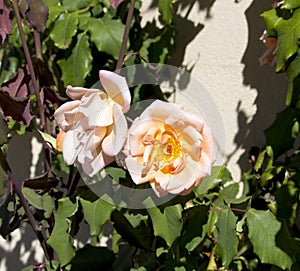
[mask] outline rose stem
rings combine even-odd
[[[30,75],[32,80],[33,88],[36,95],[36,99],[41,122],[40,125],[41,130],[44,130],[45,122],[45,118],[43,106],[38,88],[37,81],[35,75],[32,61],[30,55],[28,47],[26,41],[22,25],[21,19],[17,2],[17,0],[13,0],[12,2],[13,8],[15,15],[18,28],[23,48],[28,66]]]
[[[130,26],[132,19],[134,8],[134,6],[135,0],[131,0],[130,3],[129,9],[126,21],[125,29],[122,41],[120,52],[118,59],[118,61],[116,67],[116,71],[118,74],[120,69],[121,69],[124,57],[126,46],[129,34]]]
[[[50,250],[46,243],[46,240],[41,231],[39,231],[34,217],[32,213],[28,203],[25,197],[24,196],[20,185],[14,178],[9,165],[5,157],[0,147],[0,159],[3,164],[4,162],[4,167],[8,176],[10,184],[11,182],[18,196],[26,214],[29,222],[43,249],[45,256],[47,260],[50,260],[49,251]]]
[[[35,45],[36,57],[41,60],[42,60],[42,48],[41,44],[40,35],[38,31],[34,30],[34,37]]]

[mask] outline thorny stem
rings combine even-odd
[[[15,15],[18,28],[22,44],[29,70],[32,81],[34,91],[36,95],[36,99],[40,117],[40,122],[41,120],[40,126],[42,130],[44,130],[45,122],[45,118],[43,106],[42,102],[38,88],[38,86],[34,71],[33,64],[30,55],[28,47],[26,41],[22,25],[21,19],[17,2],[17,0],[12,0],[12,4]]]
[[[116,67],[116,72],[119,72],[120,68],[121,69],[124,57],[126,46],[129,34],[130,27],[132,19],[134,8],[134,6],[135,0],[131,0],[130,3],[129,9],[126,21],[125,29],[122,41],[120,52],[118,60]]]
[[[50,250],[46,243],[46,239],[43,235],[41,231],[39,231],[36,221],[34,217],[27,201],[23,194],[21,187],[21,186],[18,181],[15,180],[13,176],[9,165],[1,149],[0,150],[0,158],[1,162],[5,164],[4,167],[8,176],[9,180],[9,181],[13,186],[18,196],[26,214],[29,222],[42,247],[43,250],[46,258],[48,259],[46,260],[50,260],[49,250]]]

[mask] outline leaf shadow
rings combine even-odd
[[[273,1],[267,1],[253,0],[245,12],[246,19],[248,24],[248,43],[241,61],[244,65],[243,74],[243,85],[249,87],[242,91],[250,91],[250,89],[254,89],[258,92],[253,105],[256,107],[256,112],[252,118],[248,116],[245,110],[243,110],[241,105],[242,101],[238,104],[236,110],[238,118],[238,132],[233,140],[236,146],[234,151],[228,155],[227,163],[238,150],[243,149],[243,154],[239,157],[238,164],[243,172],[249,169],[248,153],[252,147],[265,145],[264,133],[264,129],[270,126],[276,117],[276,113],[280,111],[284,108],[287,85],[287,80],[284,74],[275,74],[275,67],[266,65],[261,67],[258,59],[263,54],[266,49],[261,41],[259,40],[265,28],[263,20],[259,15],[264,11],[272,8]]]

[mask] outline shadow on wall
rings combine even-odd
[[[275,74],[275,68],[268,65],[261,66],[258,61],[259,57],[263,54],[266,49],[264,45],[259,39],[265,29],[265,25],[260,15],[263,12],[272,8],[273,0],[264,1],[258,0],[254,0],[246,11],[245,14],[248,24],[248,44],[241,61],[244,65],[243,76],[244,77],[243,84],[257,90],[257,96],[254,104],[256,107],[256,113],[251,120],[241,108],[242,101],[238,104],[236,109],[238,117],[238,121],[239,131],[234,140],[237,149],[228,157],[228,161],[234,153],[239,149],[245,150],[238,162],[243,173],[250,168],[248,160],[248,154],[252,146],[263,147],[265,143],[264,130],[272,124],[275,119],[277,113],[284,109],[285,98],[287,87],[287,80],[284,74]]]

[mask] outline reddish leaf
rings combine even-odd
[[[5,6],[4,1],[5,0],[0,0],[0,45],[2,45],[3,44],[5,40],[7,35],[11,32],[12,26],[12,20],[10,10]]]
[[[3,84],[2,83],[2,88],[5,92],[9,93],[10,96],[15,97],[27,97],[28,95],[29,90],[28,87],[29,84],[31,79],[27,72],[25,68],[18,68],[17,74],[11,79]]]
[[[110,0],[110,4],[111,4],[113,8],[117,8],[124,0]]]
[[[6,117],[10,117],[14,120],[20,123],[24,124],[29,125],[33,117],[33,116],[30,111],[30,102],[29,98],[18,97],[14,97],[10,96],[7,92],[1,91],[0,92],[0,107],[2,108],[3,112]]]
[[[59,182],[59,178],[55,177],[48,177],[48,172],[46,172],[43,174],[35,178],[25,180],[25,181],[23,185],[26,187],[34,189],[48,190],[57,186]]]
[[[57,104],[59,106],[66,102],[69,99],[60,96],[55,90],[49,87],[45,86],[46,87],[42,87],[41,94],[42,97],[44,97],[44,103],[55,104]]]
[[[21,13],[22,13],[23,17],[27,22],[30,25],[37,31],[39,32],[43,32],[45,31],[46,23],[49,14],[48,7],[44,4],[42,0],[37,0],[33,1],[29,0],[20,0],[18,4],[19,4],[19,8]]]
[[[35,59],[33,65],[34,63],[34,69],[36,76],[38,79],[41,86],[51,86],[55,84],[54,81],[51,71],[49,69],[48,65],[46,65],[43,61],[39,59]]]

